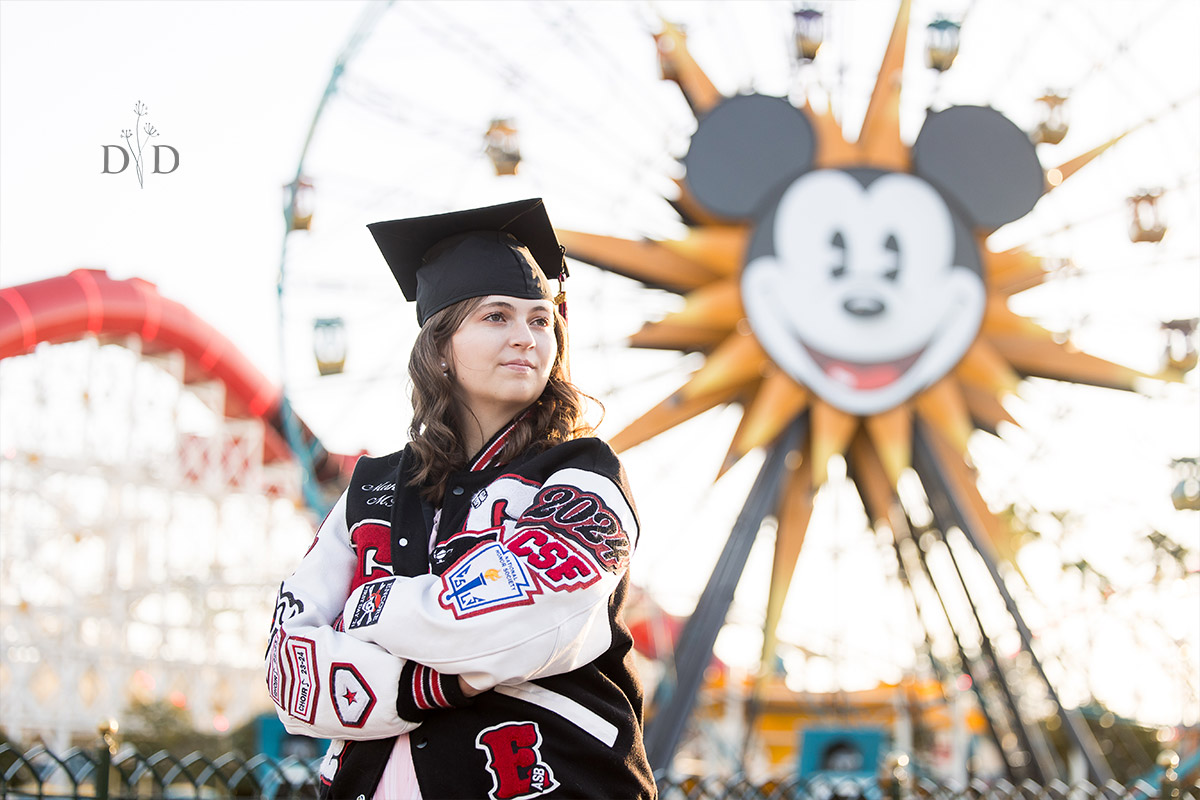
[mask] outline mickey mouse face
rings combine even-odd
[[[982,321],[986,293],[974,248],[956,248],[955,242],[972,240],[934,187],[912,175],[859,169],[812,171],[788,185],[776,207],[757,230],[742,277],[742,299],[755,334],[772,359],[796,379],[833,404],[854,414],[873,414],[898,404],[946,373],[968,348]]]
[[[836,407],[860,415],[876,414],[902,403],[946,374],[967,351],[982,325],[986,295],[974,232],[992,229],[1027,214],[1042,193],[1044,179],[1032,144],[1022,131],[993,109],[961,106],[930,114],[911,150],[913,173],[866,168],[812,169],[817,147],[813,128],[803,113],[780,98],[745,95],[725,100],[700,120],[685,161],[689,188],[698,201],[718,215],[752,220],[755,227],[741,277],[742,302],[754,333],[772,359],[793,378]]]

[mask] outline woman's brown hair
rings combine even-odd
[[[409,364],[409,373],[412,384],[413,416],[409,431],[411,444],[417,463],[408,485],[420,488],[423,498],[440,506],[449,475],[464,468],[472,454],[465,452],[465,445],[459,431],[459,409],[453,377],[443,369],[451,338],[463,322],[486,298],[478,297],[458,302],[432,315],[424,324],[414,343]],[[559,443],[590,434],[592,430],[583,417],[583,394],[570,382],[566,322],[555,308],[553,324],[558,351],[545,389],[512,431],[497,458],[506,461],[527,450],[538,452]]]

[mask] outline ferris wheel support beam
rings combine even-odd
[[[675,681],[666,680],[655,694],[656,713],[646,730],[645,747],[652,769],[657,772],[670,766],[692,709],[706,669],[710,663],[716,638],[723,625],[748,557],[764,519],[777,505],[787,455],[799,445],[807,425],[807,414],[797,418],[776,441],[767,454],[704,590],[679,637],[674,656]]]
[[[934,653],[927,617],[909,574],[921,574],[938,602],[955,645],[960,670],[971,680],[970,689],[978,704],[988,735],[1003,759],[1008,777],[1014,784],[1019,782],[1018,774],[1025,771],[1025,764],[1017,764],[996,727],[997,723],[979,677],[979,667],[969,658],[958,631],[954,626],[945,601],[929,569],[925,553],[921,548],[911,520],[886,474],[880,459],[861,437],[855,443],[847,458],[847,473],[860,488],[860,495],[870,518],[877,523],[885,521],[891,533],[890,539],[897,566],[898,578],[912,600],[918,624],[923,632],[925,654],[940,685],[949,685],[948,674]],[[1020,739],[1024,732],[1020,728],[1014,729],[1006,717],[1003,725]]]
[[[1062,777],[1064,770],[1048,745],[1036,723],[1027,723],[1022,715],[1017,701],[1004,673],[986,630],[979,615],[977,606],[959,567],[958,561],[946,537],[946,521],[935,513],[935,523],[931,530],[945,547],[964,596],[971,611],[978,635],[980,653],[987,666],[987,671],[982,677],[991,677],[993,684],[999,692],[1010,719],[1010,728],[1019,739],[1022,747],[1034,758],[1031,764],[1036,770],[1035,780],[1044,785],[1054,777]],[[924,552],[918,544],[922,562],[932,582],[932,576],[928,568]],[[947,622],[953,627],[953,622],[947,613]]]
[[[935,518],[958,527],[984,563],[1015,624],[1023,650],[1028,656],[1046,690],[1047,695],[1072,742],[1084,757],[1091,782],[1100,787],[1114,778],[1112,771],[1086,722],[1078,710],[1064,708],[1038,657],[1032,647],[1032,636],[988,549],[988,545],[979,534],[978,526],[968,515],[967,499],[960,496],[939,460],[932,437],[937,435],[918,419],[913,439],[913,467],[925,487]]]
[[[954,625],[945,600],[933,577],[925,552],[920,546],[905,515],[904,528],[907,532],[907,538],[916,554],[920,570],[938,602],[954,642],[960,665],[971,681],[971,689],[977,700],[989,733],[1004,761],[1009,776],[1016,782],[1019,773],[1027,771],[1029,765],[1040,771],[1033,777],[1041,783],[1046,783],[1045,775],[1041,774],[1038,761],[1028,765],[1016,763],[1012,757],[1011,748],[1006,748],[996,729],[995,712],[991,710],[991,704],[984,692],[985,678],[979,666],[967,653],[958,631]],[[1032,748],[1018,716],[1015,722],[1007,715],[1004,720],[1006,728],[1016,736],[1022,748],[1029,752]],[[896,550],[897,558],[903,567],[903,556],[899,540],[896,540]],[[1009,707],[1010,714],[1015,717],[1017,712]]]

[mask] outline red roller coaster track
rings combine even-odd
[[[178,302],[163,297],[152,283],[140,279],[114,280],[101,270],[77,269],[67,275],[0,289],[0,359],[28,354],[41,342],[62,343],[93,336],[101,341],[123,344],[130,335],[139,338],[144,355],[178,350],[185,357],[184,385],[216,379],[226,386],[225,416],[233,418],[259,418],[265,423],[264,462],[269,463],[293,457],[281,427],[282,391],[262,374],[229,339]],[[317,444],[314,462],[318,481],[343,483],[357,456],[340,456],[327,452]],[[314,434],[302,425],[303,435],[308,443],[317,443]]]

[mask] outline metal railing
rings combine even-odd
[[[180,758],[163,750],[147,756],[128,746],[113,751],[107,744],[94,748],[72,748],[59,754],[38,745],[23,752],[8,744],[0,744],[0,800],[38,798],[57,800],[84,798],[99,800],[139,800],[146,798],[262,798],[269,800],[316,798],[316,780],[320,759],[274,758],[262,754],[246,757],[231,752],[212,759],[197,752]],[[710,776],[657,775],[661,800],[1200,800],[1200,783],[1181,784],[1175,774],[1170,772],[1156,785],[1139,780],[1125,786],[1112,780],[1100,787],[1084,782],[1071,785],[1055,781],[1044,786],[1028,781],[1015,785],[1005,781],[973,781],[964,786],[890,774],[879,779],[814,777],[809,779],[792,776],[756,782],[744,775]]]

